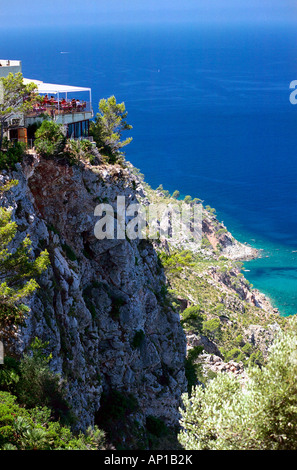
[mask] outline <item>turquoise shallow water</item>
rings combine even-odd
[[[229,220],[227,215],[227,227],[240,242],[250,245],[259,250],[259,257],[253,260],[245,261],[243,265],[243,274],[255,288],[264,293],[270,300],[273,306],[278,309],[282,316],[295,315],[297,312],[297,247],[287,246],[283,244],[273,242],[264,237],[264,238],[257,237],[241,227],[239,227],[236,221]],[[219,220],[224,214],[218,214]]]
[[[257,288],[268,296],[274,306],[278,308],[281,314],[285,316],[290,315],[295,315],[297,312],[297,292],[296,288],[297,282],[297,252],[286,247],[265,242],[257,242],[252,245],[262,250],[260,259],[250,261],[245,263],[243,272],[246,278]]]

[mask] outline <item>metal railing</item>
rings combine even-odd
[[[54,101],[52,104],[46,103],[48,104],[44,104],[36,105],[25,117],[36,117],[44,115],[48,115],[52,117],[54,116],[61,115],[79,113],[92,113],[92,106],[91,102],[80,102],[80,103],[69,101],[64,104],[61,102]]]
[[[14,144],[17,142],[22,142],[26,145],[26,149],[33,149],[34,147],[34,145],[35,139],[31,138],[24,142],[16,138],[13,138],[9,140]],[[85,136],[75,137],[75,138],[70,136],[69,139],[72,140],[78,141],[87,140],[95,145],[95,143],[93,137],[94,136]]]

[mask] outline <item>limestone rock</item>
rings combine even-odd
[[[1,205],[13,208],[13,217],[20,229],[14,242],[16,245],[28,233],[32,241],[33,254],[37,254],[46,247],[50,255],[51,265],[39,280],[40,288],[30,300],[30,313],[25,326],[20,330],[15,349],[20,354],[25,351],[35,336],[49,343],[48,350],[54,355],[50,366],[67,381],[69,399],[78,420],[80,430],[94,424],[94,415],[99,409],[102,392],[113,389],[134,395],[139,405],[138,418],[144,420],[149,414],[162,418],[169,424],[177,424],[182,393],[186,391],[184,364],[186,352],[186,340],[177,314],[162,302],[161,290],[166,280],[153,246],[146,240],[110,239],[98,240],[94,234],[94,226],[98,219],[94,214],[95,207],[101,201],[108,201],[115,209],[117,195],[125,196],[127,204],[137,200],[137,195],[143,192],[142,187],[134,191],[131,174],[123,168],[109,165],[77,167],[39,158],[33,155],[11,176],[19,181],[19,185],[3,195]]]

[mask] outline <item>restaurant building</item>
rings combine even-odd
[[[65,126],[68,138],[77,139],[86,139],[93,140],[89,135],[89,122],[94,116],[92,104],[91,88],[59,84],[47,83],[35,79],[23,78],[25,84],[32,82],[36,84],[37,88],[37,93],[42,97],[42,101],[34,107],[32,111],[26,115],[16,115],[7,122],[5,132],[9,140],[14,140],[23,141],[32,147],[34,138],[34,130],[39,123],[46,119],[52,119],[57,123]],[[22,66],[21,61],[13,60],[0,60],[0,77],[7,77],[9,73],[14,73],[22,72]]]

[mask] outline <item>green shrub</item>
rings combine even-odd
[[[68,157],[71,163],[77,164],[81,161],[88,161],[93,165],[97,162],[96,156],[94,152],[94,148],[91,142],[87,139],[77,140],[69,139],[67,142],[67,151]]]
[[[252,365],[263,366],[264,362],[264,358],[262,352],[260,351],[256,351],[252,353],[249,358],[249,364]]]
[[[202,248],[206,248],[211,247],[211,243],[210,242],[206,236],[203,236],[201,242],[201,244]]]
[[[17,402],[17,397],[7,392],[0,392],[0,450],[98,450],[103,448],[104,444],[104,433],[96,427],[88,429],[85,434],[80,433],[76,435],[71,432],[70,428],[63,426],[58,421],[53,421],[50,410],[45,407],[36,407],[32,409],[27,409],[20,406]]]
[[[37,152],[42,156],[48,158],[61,156],[65,158],[64,150],[66,143],[66,134],[62,125],[54,122],[45,120],[37,130],[35,134],[36,139],[34,144]]]
[[[186,197],[185,195],[184,202],[188,204],[192,202],[192,197],[189,195],[187,195]]]
[[[19,362],[12,358],[6,355],[4,358],[4,364],[0,368],[0,390],[5,391],[15,392],[16,386],[20,379]]]
[[[7,149],[3,151],[0,151],[0,170],[15,170],[15,167],[16,163],[21,162],[24,156],[26,147],[25,143],[19,142],[17,142],[13,144],[9,143],[7,145]]]
[[[172,198],[177,199],[178,199],[179,195],[180,197],[180,192],[177,190],[175,190],[172,195]]]
[[[201,354],[203,350],[203,346],[196,346],[188,351],[188,353],[187,357],[185,361],[185,374],[187,381],[187,389],[190,396],[191,394],[192,386],[193,388],[197,384],[200,378],[201,378],[202,372],[201,364],[195,364],[195,361],[199,355],[200,354]]]
[[[201,311],[201,307],[199,306],[193,306],[186,308],[181,314],[181,323],[185,330],[194,330],[200,333],[201,333],[203,324],[204,319],[205,321],[205,316]]]
[[[193,348],[189,349],[188,354],[187,356],[188,360],[192,361],[192,362],[196,360],[201,353],[203,352],[203,346],[194,346]]]
[[[25,354],[19,364],[19,379],[15,388],[16,394],[20,402],[30,408],[38,406],[45,406],[49,408],[54,416],[67,422],[72,420],[71,412],[66,400],[63,386],[65,385],[61,380],[60,376],[51,371],[49,364],[52,358],[51,354],[47,356],[45,352],[49,343],[43,343],[40,339],[35,338],[30,347],[28,354]]]
[[[247,379],[243,384],[232,374],[220,373],[204,387],[198,386],[192,391],[191,397],[184,395],[181,411],[182,418],[180,422],[181,430],[178,438],[185,450],[296,450],[297,418],[297,321],[293,318],[287,331],[279,333],[270,349],[267,361],[263,367],[250,367],[246,369]]]
[[[158,255],[160,263],[165,269],[172,273],[178,273],[182,271],[186,267],[190,267],[194,265],[193,259],[193,255],[190,251],[186,250],[179,251],[168,254],[162,252]]]
[[[245,355],[241,350],[237,348],[234,348],[226,353],[224,358],[226,362],[233,360],[237,362],[244,361],[245,359]]]
[[[242,348],[242,351],[247,355],[251,355],[251,354],[253,350],[253,348],[251,344],[250,343],[246,343]]]
[[[242,334],[240,334],[236,337],[235,341],[238,346],[243,346],[244,344],[243,338]]]
[[[220,335],[221,326],[220,321],[218,318],[212,318],[214,319],[207,320],[203,322],[202,331],[202,332],[204,335],[214,339]]]

